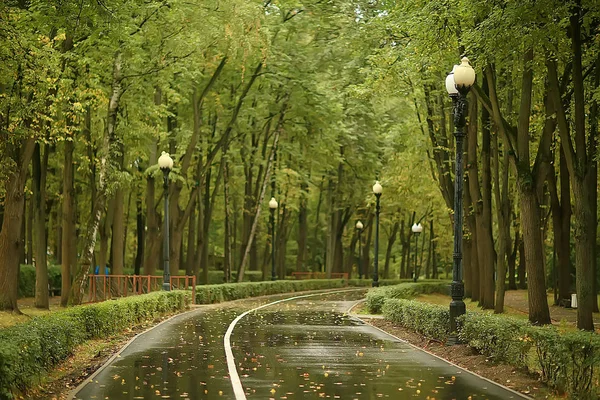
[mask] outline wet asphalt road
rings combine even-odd
[[[349,307],[365,295],[363,290],[322,295],[283,302],[249,314],[236,325],[231,338],[234,358],[244,391],[248,399],[430,399],[506,399],[523,398],[516,394],[440,360],[390,336],[345,314]],[[228,373],[222,338],[231,321],[242,312],[267,302],[267,300],[251,300],[224,307],[193,311],[179,316],[140,336],[82,388],[73,398],[82,399],[235,399]]]

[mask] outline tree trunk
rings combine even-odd
[[[144,265],[145,243],[145,220],[143,212],[142,202],[142,198],[141,193],[136,193],[136,209],[137,213],[136,220],[136,254],[134,268],[134,275],[141,275],[142,266]]]
[[[349,279],[354,279],[353,271],[353,267],[357,264],[356,247],[358,239],[357,229],[354,229],[346,255],[344,272],[348,274]]]
[[[54,208],[53,215],[54,226],[53,227],[55,237],[54,244],[55,264],[62,264],[62,204],[57,201]]]
[[[323,187],[325,180],[325,176],[323,176],[319,185],[319,194],[315,213],[314,236],[313,241],[314,245],[312,249],[311,259],[313,271],[319,270],[322,263],[323,258],[321,256],[322,242],[321,240],[322,236],[320,235],[323,231],[321,227],[321,222],[320,218],[321,210],[321,206],[323,202]]]
[[[289,231],[288,222],[291,216],[291,211],[286,206],[284,201],[277,209],[282,211],[279,213],[277,235],[276,233],[277,253],[277,264],[279,271],[279,278],[284,280],[287,275],[286,257],[287,255],[287,243],[289,236]],[[285,195],[284,199],[288,197]]]
[[[33,256],[34,252],[33,247],[34,237],[33,226],[35,217],[34,202],[33,198],[29,198],[31,199],[25,203],[28,208],[27,213],[27,217],[26,240],[25,264],[33,265]]]
[[[527,262],[525,254],[525,249],[524,238],[522,238],[519,244],[519,262],[517,274],[518,280],[518,289],[522,290],[527,289],[526,272],[526,266]]]
[[[114,201],[114,210],[112,228],[112,244],[111,248],[112,256],[112,275],[124,275],[124,243],[125,239],[124,235],[125,231],[125,196],[123,187],[119,187],[116,191]],[[113,289],[117,295],[121,293],[122,289],[118,284]]]
[[[14,170],[5,177],[4,186],[5,193],[2,226],[0,233],[0,276],[0,311],[12,311],[20,314],[17,303],[19,264],[19,256],[22,249],[22,244],[19,239],[21,235],[24,203],[24,191],[29,164],[33,154],[35,143],[34,139],[27,139],[13,152],[19,155],[14,162],[20,168]]]
[[[551,195],[554,241],[554,247],[556,252],[557,264],[554,268],[558,270],[558,298],[564,300],[571,300],[572,287],[570,252],[571,208],[571,194],[569,177],[563,150],[561,144],[559,173],[560,181],[560,201],[558,193],[556,179],[553,172],[550,175],[548,181],[549,190]]]
[[[339,211],[337,210],[336,197],[336,190],[333,178],[330,177],[327,194],[327,200],[329,212],[327,231],[326,253],[325,264],[325,268],[328,278],[330,278],[333,271],[335,259],[335,247],[337,239],[337,235],[336,235],[339,223],[340,215]],[[363,269],[366,267],[363,261]],[[342,169],[341,164],[338,169]]]
[[[408,272],[407,257],[408,251],[407,244],[407,240],[405,232],[405,225],[404,227],[405,220],[403,219],[400,224],[399,234],[400,238],[401,250],[401,261],[399,277],[401,279],[406,279]]]
[[[369,208],[367,221],[365,225],[367,232],[363,232],[364,243],[363,244],[362,254],[363,258],[362,263],[364,277],[368,279],[371,275],[370,254],[372,247],[372,242],[374,223],[374,214]]]
[[[489,114],[485,108],[482,108],[482,146],[481,151],[482,173],[482,182],[481,186],[482,192],[482,215],[483,233],[480,237],[483,243],[483,263],[481,267],[483,274],[482,286],[484,293],[482,304],[482,309],[494,309],[495,295],[495,283],[494,279],[495,271],[495,254],[492,227],[493,229],[492,216],[491,151],[491,135],[489,127],[491,123]],[[484,82],[484,90],[487,90],[487,82]],[[474,97],[472,103],[477,103]]]
[[[122,55],[120,51],[116,52],[113,62],[113,70],[111,92],[107,113],[107,122],[100,159],[99,180],[97,194],[92,212],[86,225],[85,232],[83,239],[82,254],[78,261],[77,270],[73,283],[70,296],[69,303],[74,305],[81,304],[88,275],[90,274],[96,241],[102,210],[105,208],[106,184],[112,147],[117,144],[116,129],[118,111],[121,97],[123,93],[122,78]]]
[[[74,211],[74,166],[73,162],[74,142],[71,138],[67,138],[64,143],[63,187],[62,224],[62,262],[61,273],[62,277],[61,292],[61,306],[65,307],[68,305],[71,288],[71,272],[76,260],[72,259],[73,247],[77,245],[73,241],[75,228]]]
[[[276,129],[274,135],[274,139],[271,154],[268,160],[267,166],[263,181],[262,187],[258,201],[250,234],[249,240],[246,246],[238,272],[237,281],[242,283],[246,265],[258,224],[261,210],[261,205],[263,202],[273,166],[273,162],[281,131],[282,130],[285,107],[284,106]]]
[[[544,257],[542,237],[540,226],[539,208],[536,195],[533,188],[527,186],[520,182],[518,186],[519,187],[521,207],[521,219],[523,231],[523,237],[525,256],[525,264],[527,275],[528,303],[529,303],[529,319],[532,324],[539,325],[551,324],[550,316],[546,294],[544,269],[542,268],[541,261]]]
[[[186,275],[189,276],[193,275],[193,268],[196,249],[195,250],[196,240],[196,227],[197,225],[195,207],[190,216],[188,223],[188,232],[187,243],[186,258],[185,267]]]
[[[399,228],[401,223],[397,220],[394,224],[388,237],[388,241],[387,245],[385,261],[383,277],[385,279],[389,279],[389,268],[391,259],[392,249],[397,237]]]
[[[596,139],[597,132],[591,132],[586,144],[585,118],[586,119],[584,84],[582,65],[582,47],[581,28],[582,14],[581,1],[577,0],[572,6],[569,31],[573,56],[573,76],[574,118],[573,122],[574,132],[573,138],[569,131],[569,126],[558,80],[555,59],[546,61],[549,83],[551,88],[550,93],[554,102],[561,141],[564,145],[565,156],[573,188],[574,212],[575,263],[576,267],[576,290],[578,298],[577,319],[577,328],[585,330],[594,330],[592,311],[596,296],[593,290],[594,270],[592,259],[597,238],[591,236],[596,229],[591,225],[597,224],[596,216],[592,215],[594,209],[590,203],[592,197],[591,188],[596,186],[598,182],[592,181],[594,177],[592,169],[596,153]]]
[[[431,248],[431,264],[432,268],[431,273],[432,279],[438,279],[438,275],[437,254],[437,240],[435,236],[434,226],[434,222],[433,217],[430,222]],[[464,245],[464,240],[463,243]]]
[[[26,209],[27,203],[26,196],[24,196],[23,209],[22,225],[20,243],[21,241],[19,256],[19,268],[20,270],[20,265],[24,265],[26,262],[26,242],[27,220],[27,216]]]
[[[591,176],[589,180],[593,183],[590,188],[590,203],[592,206],[592,211],[593,221],[598,221],[598,189],[597,185],[598,181],[597,142],[598,123],[600,111],[598,105],[598,98],[594,96],[590,110],[590,135],[589,146],[592,153],[590,171]],[[593,284],[593,294],[592,298],[593,308],[593,312],[599,312],[598,295],[598,279],[599,275],[597,255],[598,255],[598,245],[597,241],[598,223],[592,223],[590,235],[594,240],[592,259],[594,275]],[[600,56],[596,57],[594,80],[594,89],[597,91],[600,86]]]
[[[478,268],[479,262],[479,251],[477,229],[477,220],[475,214],[475,210],[476,206],[474,206],[471,194],[471,190],[464,190],[464,213],[466,221],[468,238],[466,241],[463,241],[463,251],[466,248],[464,267],[465,292],[466,296],[471,298],[474,301],[481,301],[480,284],[480,269]],[[470,170],[465,179],[467,188],[471,187],[470,181],[472,176]],[[470,254],[470,256],[467,261],[467,254]]]
[[[225,225],[224,238],[224,282],[231,282],[231,269],[233,265],[232,254],[232,242],[231,237],[232,233],[231,222],[230,204],[229,179],[229,160],[227,156],[227,149],[224,149],[223,158],[224,165],[223,174],[223,183],[224,205],[224,221]]]
[[[493,168],[494,174],[494,191],[496,206],[498,225],[498,242],[497,267],[495,313],[503,313],[504,309],[505,287],[507,267],[507,254],[510,250],[510,201],[508,195],[508,176],[509,160],[505,145],[503,149],[502,171],[500,171],[500,149],[497,134],[494,140]]]
[[[517,290],[516,275],[516,266],[517,252],[520,248],[521,241],[518,228],[515,231],[515,237],[513,242],[512,251],[508,255],[508,290]]]
[[[307,198],[306,194],[308,190],[308,184],[304,181],[300,187],[301,192],[299,199],[298,224],[298,233],[297,240],[298,250],[296,264],[296,271],[306,271],[306,253],[307,247],[308,225],[308,219]],[[351,247],[352,250],[355,247]]]
[[[48,275],[47,262],[46,216],[46,182],[48,162],[48,148],[42,157],[39,142],[35,147],[33,158],[32,179],[33,177],[33,195],[32,200],[34,212],[34,223],[35,257],[36,279],[35,302],[35,308],[49,309]]]
[[[106,208],[105,214],[99,226],[100,232],[100,247],[98,259],[100,274],[104,274],[105,267],[110,266],[110,273],[113,274],[113,269],[108,257],[111,253],[108,246],[112,244],[113,235],[111,235],[113,221],[114,221],[115,199],[111,198],[108,202],[108,206]]]
[[[153,174],[146,174],[146,180],[145,203],[147,231],[146,232],[146,238],[144,262],[144,275],[154,275],[159,265],[160,258],[161,242],[159,232],[159,215],[156,209],[156,183]],[[149,146],[149,155],[148,166],[156,165],[158,160],[158,138],[153,138]],[[154,102],[155,106],[160,106],[162,101],[162,91],[156,87],[154,95]]]

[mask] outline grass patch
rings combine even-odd
[[[24,323],[31,320],[32,318],[47,315],[62,309],[60,306],[50,306],[50,310],[38,309],[34,307],[21,307],[20,305],[20,310],[23,314],[20,315],[9,312],[0,312],[0,329],[9,327],[20,323]]]
[[[416,296],[414,299],[415,300],[426,303],[444,306],[449,306],[451,299],[448,295],[445,295],[437,293],[433,293],[429,294],[424,294]],[[465,304],[468,312],[481,312],[493,314],[493,310],[481,310],[478,305],[478,301],[473,301],[470,299],[464,299]],[[504,310],[504,314],[509,316],[523,319],[527,319],[528,315],[519,310],[509,307],[505,305]]]

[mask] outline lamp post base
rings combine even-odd
[[[451,290],[452,300],[450,304],[449,310],[450,316],[450,335],[448,340],[448,344],[452,345],[461,343],[458,337],[458,324],[457,319],[466,313],[466,306],[463,300],[464,294],[464,285],[462,282],[454,281],[451,284]]]
[[[379,281],[377,280],[373,280],[372,285],[372,287],[379,287]]]
[[[164,282],[162,286],[162,290],[165,291],[170,291],[170,283],[166,282]]]

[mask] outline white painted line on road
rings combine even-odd
[[[364,288],[357,288],[353,289],[348,289],[304,295],[283,299],[262,305],[253,309],[246,311],[235,318],[229,326],[224,337],[224,344],[228,370],[235,397],[236,400],[246,400],[246,396],[237,370],[231,346],[231,335],[236,325],[242,318],[250,313],[257,311],[264,308],[284,302],[310,297],[326,295],[353,291],[364,290]]]

